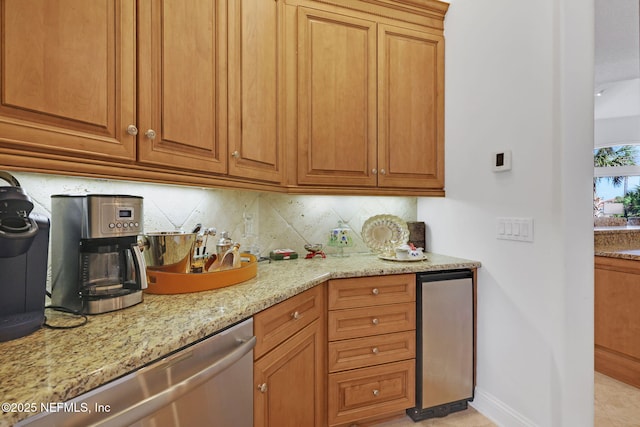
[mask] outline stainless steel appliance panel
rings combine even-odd
[[[422,406],[425,408],[472,397],[473,389],[473,346],[472,283],[470,278],[422,283],[423,292],[422,305],[422,364],[423,368],[422,379]]]
[[[407,410],[407,414],[415,421],[435,417],[439,417],[467,408],[467,401],[473,400],[474,384],[474,326],[473,273],[469,270],[423,273],[417,275],[418,317],[416,375],[416,407]]]
[[[58,412],[43,413],[20,422],[15,426],[62,426],[66,427],[83,426],[187,427],[196,426],[227,427],[251,427],[253,423],[253,350],[256,340],[253,334],[253,320],[249,319],[171,355],[159,361],[65,403],[63,409],[55,408]]]

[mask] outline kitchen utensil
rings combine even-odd
[[[184,273],[190,272],[192,255],[197,235],[196,233],[173,232],[158,232],[154,233],[146,233],[140,237],[139,242],[143,249],[142,253],[144,257],[148,270],[156,270],[169,272]]]
[[[232,247],[233,243],[232,239],[227,231],[222,231],[220,234],[221,237],[216,245],[216,252],[219,259]]]

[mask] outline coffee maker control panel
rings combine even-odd
[[[113,237],[137,235],[143,233],[142,198],[129,196],[111,197],[96,197],[88,199],[90,216],[89,221],[89,237],[93,238],[100,237]]]
[[[119,207],[115,207],[116,212],[115,216],[115,220],[108,223],[108,229],[122,229],[124,230],[129,229],[129,231],[134,231],[132,230],[140,231],[140,224],[136,217],[134,207],[121,207],[117,206]]]

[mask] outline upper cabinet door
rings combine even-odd
[[[282,68],[279,62],[282,39],[282,3],[277,1],[253,0],[234,0],[229,2],[228,10],[229,64],[228,84],[229,96],[229,175],[275,182],[283,182],[283,152],[281,142],[284,116],[281,111],[283,87],[281,78]]]
[[[444,185],[444,41],[443,36],[429,33],[380,24],[378,32],[378,68],[379,78],[378,101],[378,165],[379,169],[378,182],[379,187],[430,188],[441,189]]]
[[[376,150],[376,23],[344,15],[298,7],[298,14],[298,163],[298,184],[322,184],[334,186],[376,186]]]
[[[208,0],[146,0],[138,2],[138,31],[139,160],[143,162],[207,172],[227,173],[226,124],[226,1]]]
[[[282,28],[282,2],[259,0],[233,0],[228,3],[229,22],[228,27],[229,61],[228,65],[229,127],[228,131],[229,143],[229,174],[241,177],[282,183],[284,154],[281,142],[284,115],[280,113],[283,99],[282,68],[279,62],[281,58]]]
[[[135,137],[126,132],[127,126],[135,123],[135,1],[37,0],[1,0],[0,5],[0,33],[2,37],[0,61],[0,145],[28,152],[64,152],[75,156],[135,159]]]

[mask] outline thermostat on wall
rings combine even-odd
[[[511,170],[512,156],[510,150],[501,151],[493,153],[493,168],[492,168],[494,172],[499,172]]]

